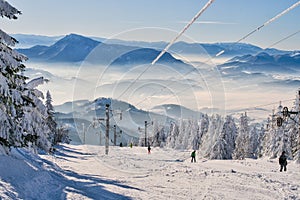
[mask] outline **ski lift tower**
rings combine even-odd
[[[109,131],[110,127],[109,122],[109,104],[106,104],[105,115],[106,115],[106,119],[102,118],[98,118],[93,120],[100,122],[99,123],[100,125],[102,120],[103,122],[105,119],[106,123],[106,124],[105,128],[106,126],[105,142],[105,154],[108,155],[109,149]],[[100,133],[100,146],[101,144],[101,131]]]
[[[105,110],[106,118],[106,131],[105,146],[105,154],[108,155],[109,149],[109,104],[106,104],[106,112]]]
[[[153,122],[150,122],[150,123],[146,121],[145,120],[145,125],[144,132],[145,136],[144,141],[144,145],[147,146],[147,128],[149,125],[153,125]],[[138,127],[138,130],[141,131],[142,131],[142,128]]]

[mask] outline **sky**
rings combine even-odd
[[[53,0],[49,1],[43,0],[28,0],[24,1],[16,0],[10,0],[9,2],[24,13],[15,21],[5,19],[1,19],[1,29],[9,33],[19,33],[45,35],[65,35],[71,33],[76,33],[88,36],[93,36],[109,38],[117,38],[131,40],[160,41],[168,41],[186,25],[205,4],[208,0],[191,0],[187,1],[179,0],[93,0],[86,1],[80,0]],[[229,0],[216,0],[187,31],[182,39],[187,38],[191,41],[207,43],[220,42],[235,42],[262,24],[297,2],[298,0]],[[263,47],[267,47],[276,42],[300,30],[299,22],[300,16],[300,6],[280,18],[249,37],[243,42],[250,43]],[[277,45],[276,48],[287,49],[300,49],[300,33],[284,41]]]

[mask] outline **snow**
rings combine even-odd
[[[197,150],[197,163],[190,163],[190,151],[181,151],[169,149],[153,148],[151,154],[147,154],[147,149],[142,147],[110,147],[109,155],[105,155],[105,150],[104,146],[80,145],[64,145],[59,147],[54,155],[34,155],[24,150],[13,150],[11,156],[0,155],[0,196],[4,199],[273,199],[300,199],[300,174],[299,165],[289,160],[287,172],[279,172],[278,160],[261,159],[229,160],[207,160],[200,157]]]

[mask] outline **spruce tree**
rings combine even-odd
[[[175,148],[176,142],[176,140],[179,134],[179,126],[174,122],[173,121],[170,125],[170,131],[167,138],[167,142],[166,146],[170,148]]]
[[[44,119],[45,109],[40,99],[42,97],[42,93],[36,89],[35,89],[37,85],[44,81],[44,79],[34,80],[27,83],[28,78],[23,75],[25,68],[23,62],[28,59],[11,48],[18,42],[0,29],[0,118],[0,145],[4,146],[7,150],[10,147],[22,147],[27,146],[40,147],[46,150],[49,148],[47,137],[48,129]],[[22,13],[5,1],[0,0],[0,16],[4,18],[13,19],[17,19],[17,15]]]
[[[55,113],[54,108],[52,104],[52,99],[51,95],[49,91],[47,91],[46,96],[46,100],[45,104],[47,111],[47,116],[46,120],[51,132],[50,135],[50,139],[53,145],[55,145],[57,141],[55,140],[55,136],[57,133],[57,124],[55,120],[54,113]]]
[[[237,132],[237,128],[235,124],[234,119],[230,116],[226,116],[226,118],[220,135],[215,144],[213,145],[211,154],[210,155],[210,159],[232,159],[232,155],[234,151],[235,147],[235,140]]]
[[[21,146],[23,142],[22,133],[22,128],[18,125],[21,119],[23,114],[22,107],[26,101],[22,95],[22,94],[25,89],[25,83],[26,77],[22,75],[25,67],[21,62],[26,60],[26,57],[18,53],[9,47],[14,46],[17,41],[11,37],[1,30],[0,31],[0,101],[0,113],[1,117],[0,122],[1,126],[0,131],[0,141],[1,145],[8,147],[13,146]],[[17,15],[22,13],[13,7],[5,1],[1,0],[0,3],[0,13],[1,17],[5,17],[9,19],[17,19]]]
[[[242,114],[240,118],[240,122],[239,127],[238,134],[236,138],[235,144],[236,144],[234,153],[233,154],[233,158],[236,159],[245,159],[243,158],[248,157],[249,153],[248,151],[249,149],[249,127],[247,114],[245,112],[245,115]]]

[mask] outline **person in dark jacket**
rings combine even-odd
[[[286,157],[285,152],[284,150],[279,158],[280,170],[281,173],[284,168],[284,172],[285,171],[288,169],[286,168],[287,164],[287,155]]]
[[[151,152],[151,148],[149,143],[148,148],[148,154],[152,153]]]
[[[196,162],[196,151],[194,150],[191,154],[192,159],[191,160],[192,163],[193,161]]]

